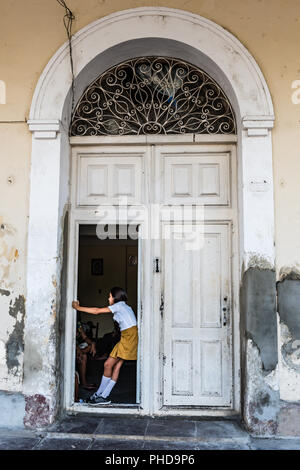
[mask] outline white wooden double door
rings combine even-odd
[[[147,351],[154,361],[153,368],[158,373],[157,408],[177,407],[232,407],[232,333],[231,308],[232,293],[231,264],[232,255],[231,230],[236,208],[233,187],[233,174],[235,170],[235,145],[219,144],[104,147],[90,147],[88,152],[78,153],[78,176],[77,207],[116,204],[120,197],[126,196],[126,202],[134,207],[142,206],[148,210],[148,227],[153,226],[155,214],[157,226],[154,231],[156,240],[143,240],[142,247],[151,246],[151,256],[143,258],[142,252],[141,270],[152,272],[152,291],[145,292],[145,286],[140,285],[140,298],[143,303],[143,312],[151,294],[153,298],[151,315],[155,316],[154,330],[140,332],[142,339],[151,333],[157,340],[146,344],[157,344],[160,351]],[[150,328],[144,317],[140,328]],[[147,352],[141,344],[140,349],[144,358]]]

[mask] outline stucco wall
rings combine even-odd
[[[0,79],[6,82],[6,104],[0,104],[0,152],[2,168],[0,174],[0,304],[1,319],[0,342],[0,389],[7,391],[22,391],[23,349],[22,333],[26,303],[26,288],[25,281],[31,139],[31,135],[25,122],[28,117],[34,88],[42,71],[52,56],[66,40],[66,34],[63,24],[64,9],[54,0],[37,1],[33,0],[19,1],[9,0],[1,4],[0,33],[1,37],[0,60]],[[293,103],[292,94],[296,92],[292,87],[293,82],[300,79],[299,45],[300,37],[300,3],[294,0],[227,0],[225,9],[223,0],[162,1],[98,0],[68,0],[68,5],[76,16],[73,29],[74,33],[91,22],[116,11],[143,6],[161,6],[183,9],[210,19],[229,31],[240,40],[256,60],[266,80],[272,97],[275,114],[275,125],[272,132],[275,202],[276,279],[281,282],[279,319],[281,323],[281,334],[280,344],[284,347],[290,340],[285,331],[288,327],[293,339],[300,339],[294,335],[295,329],[290,327],[299,307],[295,302],[292,309],[285,300],[291,285],[283,280],[287,276],[294,280],[293,292],[299,292],[300,262],[300,214],[298,176],[300,172],[299,144],[300,130],[300,104]],[[299,375],[285,362],[284,357],[279,365],[286,382],[291,382],[291,394],[285,384],[281,391],[281,399],[297,401],[295,386],[299,380]]]

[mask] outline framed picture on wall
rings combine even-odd
[[[137,256],[135,255],[129,255],[128,260],[128,265],[131,266],[136,266],[137,264]]]
[[[94,275],[103,275],[103,258],[95,258],[91,260],[91,274]]]

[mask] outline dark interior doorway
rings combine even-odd
[[[128,297],[128,302],[137,317],[138,256],[138,241],[128,237],[124,239],[124,231],[117,226],[115,239],[108,238],[103,240],[97,236],[96,225],[88,225],[84,224],[79,226],[78,277],[78,299],[81,305],[89,307],[105,307],[109,305],[108,300],[110,289],[114,286],[120,286],[126,290]],[[119,339],[117,323],[113,321],[113,316],[109,313],[94,315],[83,312],[77,312],[77,321],[84,325],[87,334],[96,345],[96,356],[87,355],[86,378],[87,383],[97,385],[96,389],[88,390],[80,383],[78,393],[78,400],[88,398],[98,387],[102,378],[105,359]],[[133,404],[137,403],[136,392],[137,361],[126,360],[121,368],[118,381],[110,395],[111,406]],[[76,360],[76,370],[80,372],[79,367]]]

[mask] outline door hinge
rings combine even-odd
[[[228,296],[224,296],[223,301],[222,314],[221,312],[222,318],[223,326],[226,326],[228,322],[229,324],[230,308]]]
[[[164,354],[162,355],[163,365],[165,365],[166,361],[166,357]]]
[[[161,293],[161,297],[160,310],[161,316],[163,316],[164,306],[164,298],[163,293]]]

